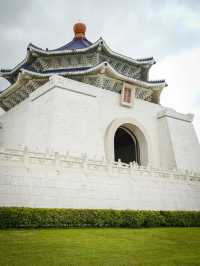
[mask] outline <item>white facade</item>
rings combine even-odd
[[[138,139],[141,152],[141,165],[150,165],[157,168],[171,169],[176,168],[192,170],[196,171],[200,170],[200,150],[198,141],[192,123],[192,115],[186,115],[180,114],[170,109],[165,108],[160,105],[134,98],[134,105],[131,108],[120,105],[120,94],[68,79],[57,76],[53,76],[50,81],[35,91],[25,100],[1,116],[0,119],[1,126],[0,135],[1,146],[16,148],[22,146],[26,146],[30,149],[43,151],[54,150],[62,153],[69,152],[76,154],[87,153],[90,158],[95,157],[99,159],[105,158],[114,161],[114,135],[117,129],[122,125],[126,124],[134,133]]]
[[[69,154],[80,157],[87,153],[88,158],[98,161],[114,161],[114,138],[116,130],[124,124],[137,138],[140,150],[141,164],[149,169],[143,173],[135,171],[130,176],[119,172],[109,174],[104,171],[95,170],[86,172],[80,167],[75,171],[69,167],[58,172],[56,168],[38,164],[23,165],[25,163],[13,164],[12,155],[5,160],[6,154],[2,154],[0,165],[0,178],[1,186],[0,205],[16,206],[94,208],[137,209],[200,209],[199,180],[191,181],[189,174],[182,176],[181,180],[176,180],[176,175],[173,174],[173,169],[186,169],[190,171],[200,172],[200,146],[191,122],[193,118],[191,114],[183,115],[157,104],[134,98],[132,107],[125,107],[120,104],[120,94],[58,76],[52,76],[49,82],[30,94],[28,98],[0,116],[0,146],[15,149],[26,147],[33,152],[39,151],[48,154],[53,151],[62,154]],[[157,172],[153,172],[152,168],[168,170],[167,179],[163,179]]]

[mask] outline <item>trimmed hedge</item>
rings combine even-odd
[[[171,226],[187,227],[191,226],[200,227],[200,211],[145,211],[123,210],[99,209],[63,209],[33,208],[11,207],[0,207],[0,228],[40,228],[44,227],[71,228],[98,227],[124,227],[131,228],[152,227]]]

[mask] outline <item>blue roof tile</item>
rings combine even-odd
[[[73,40],[65,45],[59,48],[55,49],[55,51],[58,51],[67,49],[71,50],[72,49],[78,49],[85,48],[93,44],[88,40],[86,38],[82,38],[80,39],[75,37],[74,39],[73,37]]]

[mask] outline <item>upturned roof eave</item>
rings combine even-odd
[[[121,54],[114,51],[108,46],[103,38],[99,38],[96,42],[89,46],[84,48],[77,49],[73,49],[55,50],[44,50],[30,43],[28,47],[30,50],[31,51],[37,52],[41,54],[50,55],[70,54],[75,53],[83,53],[91,50],[100,46],[101,47],[103,48],[111,55],[138,65],[152,65],[156,63],[155,59],[152,57],[147,58],[135,59],[132,58]]]
[[[30,58],[31,54],[29,50],[27,48],[27,53],[25,59],[24,59],[19,63],[12,69],[11,69],[6,72],[5,72],[1,70],[0,71],[0,76],[2,77],[9,76],[13,74],[17,71],[19,71],[21,67],[25,64],[27,64]]]
[[[153,81],[147,82],[149,81],[143,81],[131,78],[123,75],[119,73],[107,62],[102,62],[102,63],[92,68],[84,70],[76,71],[65,71],[61,71],[56,73],[57,75],[68,76],[72,76],[83,75],[88,74],[101,73],[102,71],[110,76],[123,81],[128,82],[134,85],[152,89],[155,90],[161,90],[166,86],[167,86],[166,82],[163,80]],[[27,75],[28,75],[40,78],[48,78],[53,75],[55,74],[51,73],[41,73],[32,71],[24,68],[25,69],[21,69],[21,73],[19,73],[18,78],[15,84],[13,84],[5,90],[0,94],[0,98],[6,96],[6,94],[10,93],[12,90],[20,81],[22,79]]]
[[[104,39],[100,38],[99,41],[100,39],[103,43],[103,46],[109,54],[119,58],[130,62],[138,65],[150,65],[148,66],[155,64],[156,62],[154,58],[153,57],[137,59],[134,59],[130,57],[123,55],[112,50],[107,44]]]
[[[140,59],[133,59],[129,57],[120,54],[116,52],[112,51],[112,49],[108,46],[103,38],[100,38],[93,44],[85,48],[76,49],[54,50],[44,50],[30,43],[27,48],[27,53],[25,59],[23,60],[12,69],[6,72],[0,71],[0,76],[3,77],[9,76],[20,70],[20,69],[23,65],[28,63],[33,52],[36,53],[47,55],[47,56],[52,55],[72,54],[75,53],[83,53],[91,50],[98,47],[101,47],[110,55],[129,62],[130,63],[137,65],[145,65],[150,68],[154,63],[155,65],[155,60],[153,57]]]
[[[54,74],[61,75],[71,76],[82,75],[97,73],[100,73],[102,69],[104,70],[111,76],[121,80],[133,83],[136,85],[137,85],[149,88],[158,87],[163,87],[167,86],[165,80],[158,80],[147,82],[149,81],[144,81],[128,77],[116,71],[109,63],[105,61],[95,66],[88,69],[83,70],[71,71],[66,70],[58,71]],[[42,73],[33,71],[26,69],[21,69],[22,73],[26,74],[26,73],[34,76],[43,77],[49,77],[53,75],[53,73]]]
[[[15,89],[19,84],[20,83],[22,78],[21,77],[22,74],[20,72],[15,83],[11,85],[7,88],[5,90],[1,91],[0,96],[0,100],[6,96],[7,96],[7,94],[11,93],[14,89],[15,91]]]

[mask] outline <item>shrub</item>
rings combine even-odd
[[[144,221],[144,227],[156,227],[165,226],[166,224],[165,218],[160,212],[156,211],[145,211],[144,213],[143,211]]]
[[[195,226],[199,227],[200,225],[200,212],[198,211],[160,211],[161,215],[164,217],[166,224],[166,226],[179,226],[184,227]]]
[[[78,228],[91,227],[125,227],[132,228],[149,227],[172,226],[180,226],[184,227],[191,226],[200,226],[200,211],[146,211],[124,210],[98,209],[62,209],[34,208],[12,207],[0,207],[0,228],[38,228],[45,227],[70,228],[74,227]]]
[[[144,223],[144,216],[142,211],[125,210],[121,211],[122,222],[121,223],[121,227],[125,227],[136,228],[143,227]]]

